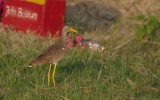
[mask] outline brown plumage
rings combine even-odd
[[[64,42],[63,44],[60,40],[58,41],[54,44],[53,44],[43,51],[37,58],[30,62],[29,66],[30,64],[30,68],[31,67],[41,64],[55,64],[64,57],[65,54],[67,50],[66,46],[64,44]]]
[[[41,64],[50,64],[49,70],[48,73],[48,85],[50,85],[50,73],[52,65],[53,64],[55,65],[54,68],[52,75],[53,84],[55,87],[55,81],[54,77],[56,69],[56,66],[58,62],[59,61],[63,58],[64,58],[65,55],[68,48],[66,46],[65,42],[66,36],[68,32],[77,32],[76,30],[70,27],[66,26],[65,26],[62,31],[62,37],[60,39],[50,46],[39,55],[39,56],[29,63],[29,67],[31,67]]]
[[[56,41],[55,42],[55,43],[50,46],[45,50],[35,59],[29,63],[29,67],[32,67],[39,64],[54,64],[56,63],[63,58],[67,49],[66,46],[65,41],[67,33],[75,31],[74,30],[74,29],[68,26],[64,26],[63,30],[62,31],[62,37],[60,38]]]

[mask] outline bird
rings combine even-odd
[[[50,86],[50,77],[52,64],[54,64],[54,68],[52,74],[52,79],[54,88],[56,85],[55,78],[54,78],[56,70],[57,64],[60,60],[64,58],[65,55],[68,50],[67,44],[65,43],[66,35],[70,32],[78,32],[75,29],[69,26],[64,26],[64,28],[62,30],[62,37],[58,39],[55,43],[51,45],[46,49],[37,57],[29,63],[29,67],[33,67],[37,65],[44,64],[50,64],[48,72],[48,86]]]

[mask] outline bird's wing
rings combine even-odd
[[[56,62],[63,58],[64,55],[66,51],[66,48],[64,51],[63,47],[64,48],[63,44],[59,43],[61,44],[57,43],[54,44],[50,46],[46,49],[35,59],[29,64],[33,66],[39,64],[52,63]]]
[[[58,53],[63,51],[63,45],[57,43],[55,44],[54,44],[50,46],[41,53],[37,58],[40,58],[38,59],[42,58],[41,59],[46,58],[48,58],[53,57],[53,56],[58,54]]]

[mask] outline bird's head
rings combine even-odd
[[[63,39],[65,40],[68,34],[70,33],[74,33],[74,34],[78,33],[78,31],[72,27],[71,26],[67,26],[67,25],[63,27],[62,32]]]

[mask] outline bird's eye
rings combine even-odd
[[[65,33],[68,35],[69,35],[70,32]]]

